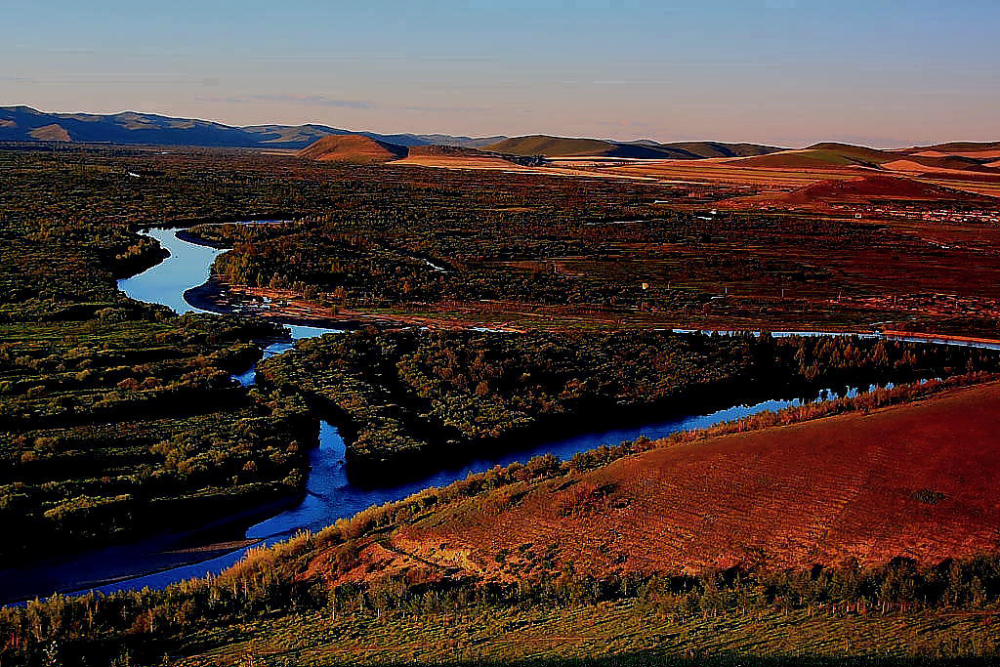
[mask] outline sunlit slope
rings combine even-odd
[[[401,158],[406,156],[407,148],[384,142],[362,135],[326,136],[297,153],[299,157],[321,161],[336,162],[384,162]]]
[[[857,413],[665,447],[622,459],[593,471],[532,483],[503,487],[485,496],[452,503],[366,546],[351,565],[333,573],[346,582],[406,573],[417,580],[470,576],[490,581],[511,581],[542,576],[568,567],[597,576],[630,572],[698,571],[719,567],[807,568],[817,564],[838,565],[853,559],[876,566],[901,556],[932,565],[951,557],[968,557],[994,550],[1000,537],[1000,439],[1000,385],[987,385],[869,414]],[[318,555],[310,571],[327,571],[337,557],[331,552]]]

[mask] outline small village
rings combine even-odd
[[[866,217],[904,219],[957,224],[977,223],[984,224],[1000,224],[1000,206],[993,208],[929,208],[925,205],[912,203],[904,205],[870,204],[864,205],[838,206],[838,208],[848,208],[858,218]]]

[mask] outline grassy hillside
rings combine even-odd
[[[662,149],[669,150],[684,151],[691,158],[707,158],[738,157],[758,155],[763,155],[783,150],[777,147],[748,143],[729,143],[700,141],[698,142],[677,142],[658,144]],[[688,156],[678,155],[682,159]]]
[[[652,150],[644,146],[635,146],[630,149],[622,149],[616,144],[607,141],[592,139],[555,137],[542,135],[511,138],[486,146],[487,150],[524,156],[537,155],[543,155],[551,157],[588,156],[604,156],[617,155],[617,151],[634,152],[630,157],[642,157],[655,154]]]
[[[806,149],[782,151],[766,155],[737,158],[730,161],[731,164],[749,167],[794,168],[865,167],[876,167],[884,162],[899,159],[898,154],[859,147],[848,146],[839,144],[820,144]]]
[[[625,458],[595,470],[532,485],[514,485],[441,510],[359,549],[356,567],[340,573],[343,583],[406,573],[412,581],[442,577],[499,582],[538,580],[569,569],[598,576],[661,573],[672,571],[701,572],[737,567],[753,570],[805,569],[854,562],[869,566],[881,566],[900,556],[931,567],[951,558],[968,558],[993,551],[1000,512],[996,506],[999,444],[990,434],[1000,426],[1000,385],[956,391],[923,403],[887,409],[866,416],[847,414],[782,427],[676,444]],[[320,555],[312,571],[329,560]]]
[[[517,155],[544,155],[548,157],[598,156],[609,157],[663,159],[696,159],[712,157],[727,157],[765,154],[781,149],[753,144],[730,144],[715,142],[681,142],[662,144],[651,141],[623,142],[584,138],[571,138],[540,135],[534,135],[507,139],[487,146],[488,150]]]
[[[782,151],[768,154],[732,159],[730,164],[748,167],[783,168],[811,168],[856,167],[878,168],[904,158],[931,169],[951,169],[987,172],[991,171],[975,159],[954,155],[919,155],[830,142],[816,144],[804,149]]]

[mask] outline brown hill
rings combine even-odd
[[[968,158],[956,156],[907,156],[903,159],[883,163],[882,167],[886,170],[905,173],[938,175],[939,174],[951,174],[971,178],[978,176],[985,177],[1000,177],[1000,172],[988,165],[973,160],[971,164],[965,162]]]
[[[29,134],[31,138],[42,141],[47,141],[70,142],[72,138],[65,128],[58,124],[52,124],[45,126],[36,128],[31,130]]]
[[[984,153],[992,153],[1000,151],[1000,142],[950,142],[925,146],[917,146],[910,148],[901,150],[900,152],[915,154],[931,152],[940,154],[955,155],[974,156]]]
[[[350,561],[337,556],[336,549],[317,555],[309,571],[326,573],[334,561],[340,581],[398,575],[419,579],[458,575],[490,581],[514,581],[554,575],[567,567],[600,576],[616,572],[671,572],[742,565],[776,570],[840,564],[852,559],[875,566],[903,556],[927,564],[996,551],[1000,533],[1000,438],[1000,384],[953,390],[930,399],[864,414],[858,412],[790,425],[665,446],[618,460],[601,468],[538,482],[520,483],[446,505],[374,540]]]
[[[788,150],[762,155],[725,160],[726,164],[744,167],[794,169],[839,169],[852,168],[891,169],[891,165],[902,161],[919,165],[927,171],[948,170],[988,173],[993,171],[983,166],[979,160],[958,155],[922,155],[828,142],[814,145],[804,149]]]
[[[930,200],[959,200],[976,199],[976,195],[935,185],[920,182],[907,178],[878,174],[872,174],[855,179],[818,181],[786,194],[788,202],[832,201],[852,201],[878,199]]]
[[[802,149],[782,151],[763,155],[739,158],[728,160],[726,164],[732,164],[749,167],[776,168],[815,168],[848,167],[876,167],[884,162],[899,159],[899,154],[865,147],[834,143],[821,143]]]
[[[380,141],[364,135],[352,134],[348,135],[334,135],[323,137],[297,153],[299,157],[321,161],[361,163],[384,162],[398,159],[407,156],[407,148]]]
[[[817,181],[791,191],[736,198],[721,203],[725,206],[744,207],[748,206],[791,207],[813,207],[826,208],[831,203],[865,203],[884,200],[919,201],[988,201],[996,203],[994,199],[980,195],[926,183],[899,176],[877,173],[869,173],[861,177],[843,180],[825,180]]]

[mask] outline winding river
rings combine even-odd
[[[310,469],[305,496],[189,531],[166,534],[0,572],[0,601],[16,601],[58,592],[111,591],[130,589],[161,588],[178,581],[218,573],[240,560],[251,546],[274,544],[302,530],[317,530],[371,506],[399,500],[428,487],[446,485],[474,473],[549,453],[565,459],[579,452],[644,436],[655,439],[683,430],[698,429],[762,412],[845,395],[828,388],[808,398],[775,398],[750,405],[738,404],[716,411],[602,431],[534,444],[525,449],[473,459],[413,479],[376,484],[351,481],[345,466],[345,443],[334,425],[321,421],[318,447],[310,452]],[[172,229],[156,228],[146,232],[171,253],[163,262],[133,277],[119,281],[119,288],[133,299],[165,305],[179,313],[202,310],[190,304],[184,294],[207,281],[214,259],[224,251],[183,240]],[[267,357],[289,350],[297,340],[341,332],[334,329],[288,325],[289,339],[269,344],[264,352]],[[256,382],[254,369],[233,377],[246,386]],[[847,394],[857,394],[858,388],[845,390]],[[823,332],[796,332],[819,335]]]

